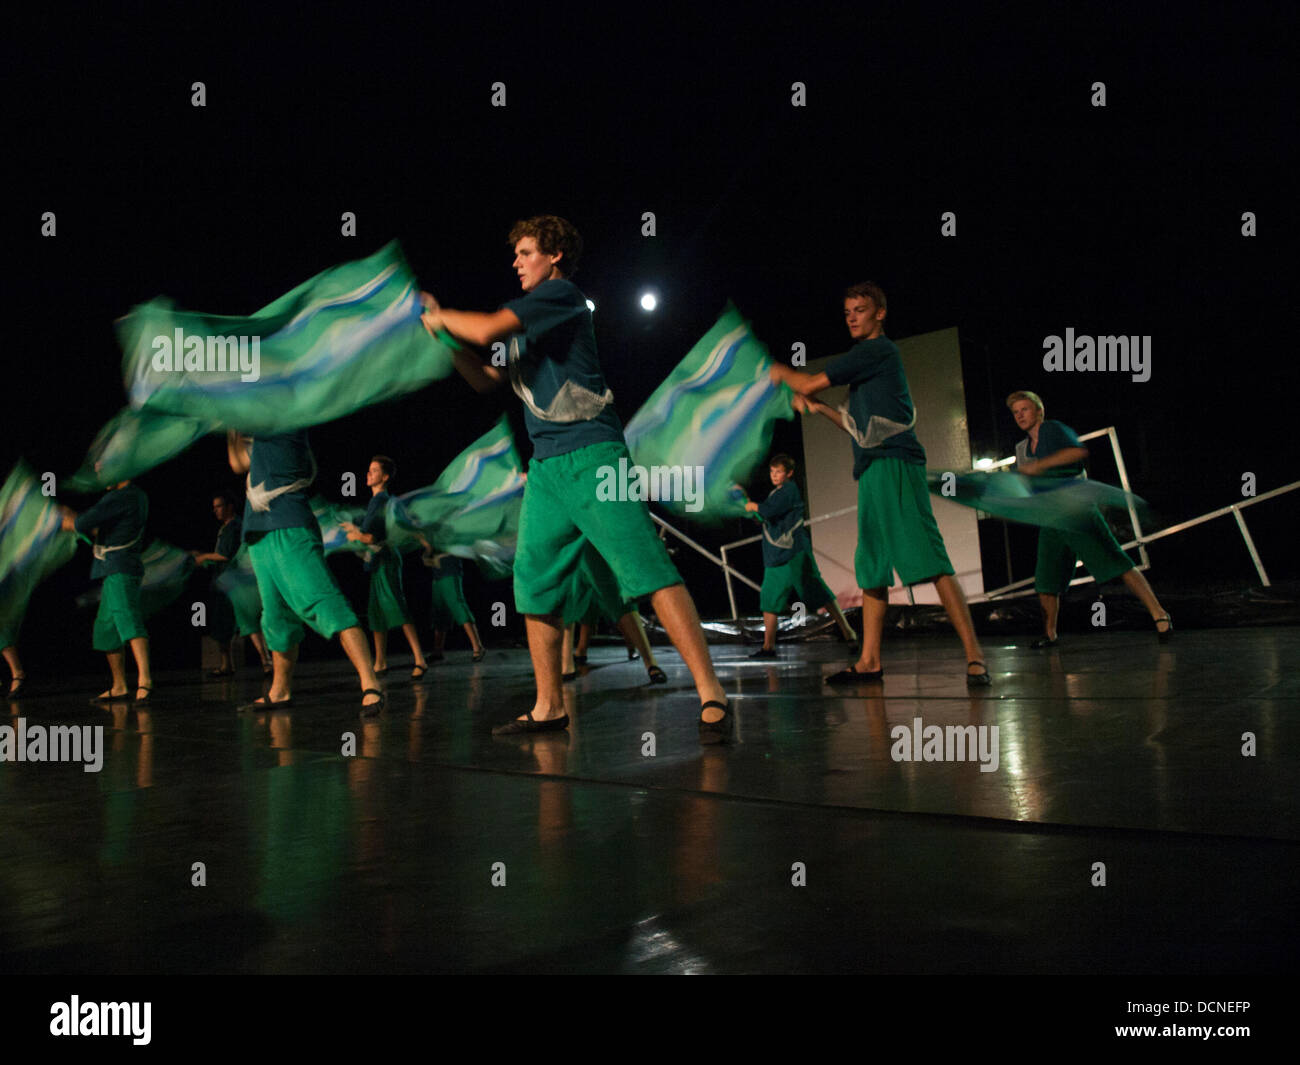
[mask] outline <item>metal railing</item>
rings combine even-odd
[[[1148,569],[1150,564],[1146,549],[1147,544],[1232,513],[1263,586],[1268,588],[1271,584],[1241,511],[1247,507],[1300,488],[1299,480],[1243,501],[1229,505],[1152,533],[1143,533],[1133,499],[1128,500],[1128,512],[1135,537],[1120,546],[1126,551],[1136,546],[1141,562],[1135,568],[1141,571]],[[719,554],[713,553],[652,512],[651,517],[658,525],[719,567],[723,573],[733,620],[739,619],[732,577],[756,591],[761,591],[760,585],[732,566],[728,557],[729,551],[762,540],[761,533],[722,545]],[[1121,486],[1126,493],[1133,495],[1115,428],[1111,426],[1087,433],[1079,438],[1081,442],[1106,436],[1110,442]],[[970,598],[974,601],[1033,594],[1032,588],[1019,592],[1034,583],[1032,576]],[[856,512],[856,505],[811,518],[804,523],[809,525]],[[1014,456],[978,466],[980,470],[996,469],[1016,462]],[[1090,575],[1071,580],[1071,586],[1090,582],[1095,579]],[[1082,563],[1076,560],[1076,568],[1082,568]],[[913,598],[908,588],[909,602]]]

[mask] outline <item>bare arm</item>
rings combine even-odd
[[[228,459],[232,471],[237,474],[247,473],[250,467],[250,458],[248,452],[249,438],[241,435],[235,430],[228,430],[227,437]]]
[[[442,331],[475,345],[484,346],[499,338],[521,330],[522,325],[514,312],[504,309],[491,313],[466,312],[442,308],[429,293],[421,293],[421,300],[426,308],[422,321],[427,331],[435,336]],[[457,349],[453,356],[453,366],[477,393],[491,391],[505,382],[507,375],[504,369],[485,362],[474,353]]]
[[[780,363],[774,363],[769,373],[773,381],[784,383],[799,395],[806,396],[814,395],[830,387],[831,383],[826,373],[811,374],[797,371]]]
[[[1081,447],[1067,447],[1044,457],[1018,464],[1017,468],[1019,472],[1032,475],[1056,467],[1076,464],[1087,460],[1089,456],[1088,449]]]
[[[820,402],[808,398],[804,395],[800,395],[792,402],[795,410],[804,413],[817,413],[825,417],[839,428],[844,429],[843,420],[840,411]]]

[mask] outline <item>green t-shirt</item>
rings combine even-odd
[[[872,339],[860,341],[847,352],[831,360],[825,371],[832,385],[850,385],[845,428],[853,438],[854,480],[858,479],[872,461],[879,458],[895,458],[911,464],[925,465],[925,453],[911,427],[915,419],[915,409],[911,399],[898,347],[884,335]]]
[[[1044,420],[1039,429],[1036,448],[1031,451],[1028,437],[1023,441],[1025,457],[1031,460],[1043,459],[1064,449],[1083,447],[1073,429],[1056,420]],[[1045,469],[1038,475],[1059,478],[1074,478],[1082,476],[1085,467],[1082,462]],[[1017,459],[1020,460],[1020,449],[1017,449]]]
[[[144,546],[143,535],[148,513],[147,495],[136,484],[129,484],[122,488],[109,491],[92,507],[77,518],[74,528],[85,536],[96,530],[95,542],[104,557],[96,557],[91,569],[91,579],[97,579],[118,573],[142,577],[144,572],[141,558]]]
[[[315,477],[316,469],[306,429],[255,437],[251,446],[247,497],[242,530],[244,542],[253,543],[271,530],[302,527],[313,531],[320,537],[320,528],[311,508],[307,487]],[[260,509],[254,504],[259,496],[293,484],[301,486],[264,502],[266,509]]]
[[[536,459],[544,459],[603,442],[624,442],[623,429],[598,362],[591,313],[583,293],[567,278],[546,280],[522,297],[502,304],[519,318],[524,330],[510,337],[509,365],[512,388],[525,403],[524,416]]]

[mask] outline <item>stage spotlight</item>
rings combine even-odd
[[[640,298],[640,305],[642,309],[648,312],[656,310],[658,302],[656,295],[651,292],[644,292]]]
[[[992,467],[994,463],[994,460],[987,458],[978,458],[974,464],[974,468],[980,470],[988,469]]]
[[[596,306],[594,302],[590,299],[586,299],[586,304],[589,310],[594,313]]]

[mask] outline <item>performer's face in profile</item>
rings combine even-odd
[[[557,265],[563,255],[559,254],[548,255],[537,248],[536,237],[524,236],[515,244],[515,257],[513,265],[520,280],[522,288],[525,292],[530,292],[544,281],[554,277],[562,276]]]
[[[783,465],[772,465],[770,468],[770,478],[773,485],[779,488],[789,479],[790,475]]]
[[[1023,431],[1028,432],[1041,418],[1041,412],[1035,403],[1026,399],[1016,400],[1012,405],[1011,411],[1018,427]]]
[[[368,466],[367,478],[366,482],[368,487],[374,487],[382,484],[385,479],[383,468],[379,463],[373,462]]]
[[[233,517],[234,507],[221,498],[215,498],[212,503],[214,515],[217,519],[223,523]]]
[[[886,309],[878,307],[869,296],[854,296],[845,298],[845,321],[852,338],[856,340],[874,339],[882,334]]]

